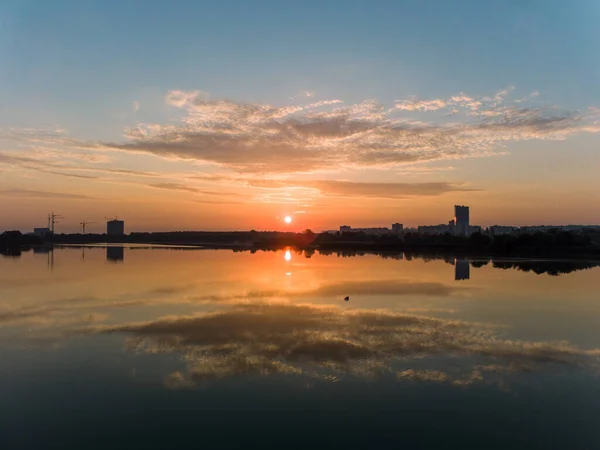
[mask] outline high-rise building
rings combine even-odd
[[[114,219],[116,220],[111,220],[107,222],[107,235],[120,236],[124,235],[124,221]]]
[[[393,223],[392,226],[392,232],[396,234],[402,234],[403,232],[403,224],[399,223]]]
[[[465,236],[469,234],[469,207],[461,205],[455,205],[455,216],[454,220],[455,230],[455,234],[458,235]]]

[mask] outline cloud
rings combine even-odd
[[[95,162],[107,162],[107,158],[103,158],[99,155],[76,154],[72,152],[57,152],[45,149],[41,152],[34,152],[29,156],[14,155],[9,152],[0,152],[0,163],[19,167],[49,174],[75,178],[88,179],[97,179],[100,177],[52,170],[49,169],[58,169],[64,171],[78,171],[103,173],[117,175],[127,175],[149,177],[158,177],[159,173],[125,169],[75,165],[63,162],[56,162],[55,159],[72,159]]]
[[[421,183],[376,183],[341,181],[328,180],[314,181],[293,181],[271,180],[266,179],[264,180],[251,180],[247,183],[253,187],[268,188],[288,188],[292,187],[317,189],[322,193],[327,195],[357,197],[402,198],[417,196],[435,196],[450,192],[459,192],[478,191],[478,189],[470,188],[458,183],[439,182]]]
[[[243,194],[225,192],[215,191],[210,191],[204,190],[183,184],[180,183],[165,182],[161,183],[149,184],[146,186],[159,189],[181,191],[189,192],[199,194],[209,195],[216,196],[226,196],[243,197]]]
[[[398,100],[391,108],[371,99],[357,104],[345,104],[339,99],[324,100],[302,105],[269,105],[210,99],[206,92],[173,90],[166,94],[165,101],[183,113],[178,121],[167,123],[141,123],[125,130],[125,140],[118,142],[93,142],[71,138],[61,130],[12,130],[0,133],[0,137],[22,142],[100,152],[114,151],[149,154],[164,158],[191,160],[219,166],[240,174],[285,174],[371,168],[396,168],[416,163],[490,156],[505,154],[504,148],[508,143],[532,140],[562,140],[578,133],[600,133],[599,112],[592,106],[582,112],[561,111],[555,108],[525,107],[535,96],[533,92],[520,103],[508,102],[507,97],[514,88],[508,87],[488,96],[473,96],[461,93],[444,98]],[[425,121],[424,115],[437,112],[435,121]]]
[[[133,101],[132,104],[133,111],[136,112],[140,109],[140,102],[138,101]]]
[[[198,90],[189,92],[178,90],[174,90],[168,92],[165,98],[166,103],[172,106],[181,108],[187,106],[191,106],[195,104],[200,103],[208,98],[208,93]]]
[[[243,176],[234,177],[226,175],[197,175],[189,178],[196,180],[233,185],[240,185],[263,189],[282,190],[286,191],[293,190],[293,196],[297,197],[303,193],[307,196],[311,196],[309,191],[317,191],[323,195],[358,197],[403,198],[417,196],[435,196],[450,192],[467,192],[480,191],[480,189],[470,187],[462,183],[441,182],[409,183],[377,183],[331,180],[301,180],[274,178],[243,177]],[[416,173],[423,173],[452,170],[452,167],[443,167],[439,168],[416,168]]]
[[[83,199],[87,200],[93,198],[88,196],[79,194],[66,193],[46,191],[42,191],[22,189],[0,189],[0,195],[4,196],[17,197],[43,198],[62,199]]]
[[[68,173],[49,170],[43,169],[38,167],[24,166],[23,167],[35,170],[41,172],[49,174],[62,176],[66,177],[91,180],[92,179],[97,179],[100,177],[95,176],[75,174],[73,173]]]
[[[167,377],[167,386],[174,388],[191,387],[211,380],[249,375],[296,374],[333,380],[343,376],[375,377],[395,372],[394,367],[403,366],[395,375],[402,380],[441,382],[449,380],[465,385],[484,379],[484,372],[502,373],[548,369],[552,367],[598,369],[598,350],[583,350],[565,343],[526,342],[503,339],[494,334],[494,328],[479,324],[397,313],[389,311],[348,310],[337,307],[275,303],[236,304],[230,310],[193,316],[168,317],[148,322],[108,326],[94,326],[81,329],[81,333],[128,333],[127,347],[138,352],[158,353],[179,352],[187,363],[187,372],[177,372]],[[441,356],[450,356],[462,364],[451,364],[460,367],[460,374],[452,374],[440,368],[424,368]]]
[[[160,175],[155,172],[151,172],[135,170],[125,169],[96,168],[92,168],[74,167],[73,170],[83,170],[92,171],[111,174],[124,175],[131,175],[147,177],[159,177]]]
[[[447,107],[448,103],[446,101],[439,99],[433,100],[421,100],[403,101],[399,102],[395,105],[398,110],[407,111],[436,111]]]
[[[498,154],[507,142],[529,140],[564,139],[576,133],[600,131],[600,127],[594,123],[594,111],[574,113],[534,108],[519,108],[503,105],[510,88],[496,92],[492,97],[473,97],[462,93],[443,99],[397,101],[395,107],[388,108],[372,100],[352,105],[340,106],[341,100],[327,100],[304,105],[276,106],[207,99],[200,91],[189,92],[173,91],[167,94],[167,102],[186,112],[179,124],[141,124],[127,130],[128,141],[98,144],[100,148],[132,152],[142,152],[168,158],[191,159],[222,166],[240,173],[288,173],[345,168],[386,167],[419,162],[457,159]],[[462,121],[433,123],[399,117],[398,113],[433,111],[446,110],[465,113]]]

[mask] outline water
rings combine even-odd
[[[600,350],[600,269],[591,263],[409,258],[405,256],[299,254],[292,251],[246,252],[117,246],[26,252],[19,257],[0,257],[0,449],[51,448],[59,449],[216,447],[231,448],[254,445],[270,448],[439,448],[450,445],[465,448],[589,449],[600,446],[597,418],[600,413]]]

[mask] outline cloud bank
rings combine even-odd
[[[396,101],[391,108],[372,100],[347,106],[337,99],[319,101],[303,105],[276,106],[209,99],[207,94],[200,91],[172,91],[167,94],[167,103],[182,110],[184,115],[179,124],[142,124],[126,130],[127,142],[97,144],[104,148],[147,153],[169,158],[181,158],[216,164],[241,173],[291,173],[348,168],[380,168],[412,163],[490,155],[499,153],[504,144],[513,141],[563,139],[575,133],[600,131],[595,111],[571,112],[539,107],[529,108],[507,99],[512,89],[508,88],[487,97],[471,97],[462,93],[445,99]],[[406,113],[420,115],[428,112],[445,113],[435,122],[424,121],[424,117],[406,117]],[[453,123],[443,118],[452,115]],[[527,100],[535,98],[532,93]]]

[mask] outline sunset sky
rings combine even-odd
[[[82,220],[98,222],[87,227],[88,232],[103,232],[105,215],[124,219],[127,231],[184,230],[325,230],[346,224],[359,227],[448,223],[455,204],[470,204],[472,224],[600,224],[600,3],[596,0],[416,1],[265,1],[3,0],[0,4],[0,230],[43,227],[50,211],[64,215],[56,232],[78,232]]]

